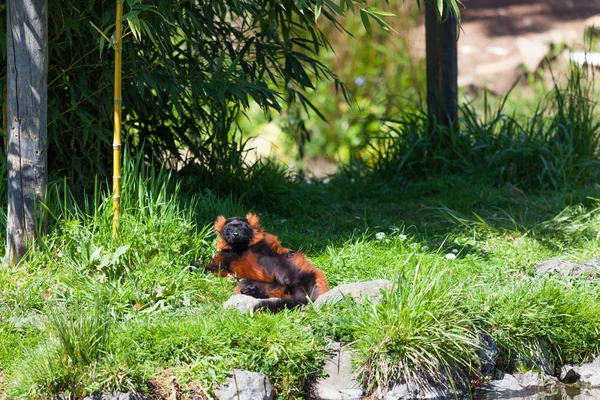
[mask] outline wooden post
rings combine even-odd
[[[122,74],[121,70],[122,66],[122,26],[123,0],[116,0],[116,26],[114,48],[115,55],[114,76],[114,127],[113,150],[113,216],[112,233],[114,237],[117,233],[120,212],[121,184],[121,159],[122,155],[121,132],[122,103],[121,82]]]
[[[7,21],[7,124],[8,186],[7,241],[7,260],[11,265],[20,261],[30,245],[34,245],[37,235],[43,227],[43,209],[42,204],[45,200],[47,183],[47,87],[48,65],[48,31],[47,27],[48,7],[48,0],[8,0]]]
[[[427,99],[429,119],[446,126],[456,126],[458,110],[458,100],[457,95],[458,91],[457,80],[458,71],[457,64],[457,21],[446,5],[441,22],[435,2],[426,2],[426,13],[425,21],[426,35],[427,90]]]

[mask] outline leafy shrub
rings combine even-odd
[[[561,188],[593,182],[600,172],[598,157],[600,141],[600,121],[594,97],[594,82],[588,71],[572,65],[566,87],[556,83],[547,100],[542,101],[533,116],[521,118],[503,114],[503,108],[510,93],[501,100],[497,110],[493,111],[486,100],[483,119],[479,116],[471,104],[461,106],[459,125],[457,129],[445,127],[429,122],[425,113],[412,113],[398,120],[389,120],[381,139],[372,141],[372,149],[366,161],[372,172],[386,179],[422,179],[428,176],[447,173],[472,174],[482,173],[492,177],[499,183],[509,183],[524,188]]]

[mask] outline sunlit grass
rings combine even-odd
[[[362,167],[346,169],[326,183],[290,177],[285,169],[267,162],[243,171],[222,171],[213,187],[204,177],[196,181],[152,169],[139,158],[124,160],[123,211],[117,238],[112,238],[110,205],[105,184],[97,181],[95,191],[86,197],[73,196],[66,181],[51,184],[47,206],[51,228],[27,263],[0,270],[0,392],[16,398],[51,397],[61,393],[80,397],[100,390],[147,390],[147,381],[169,370],[183,386],[197,381],[210,391],[235,367],[266,373],[273,380],[283,398],[302,398],[305,381],[317,375],[330,341],[347,341],[356,354],[356,368],[368,392],[399,379],[414,379],[424,375],[437,380],[477,375],[479,337],[483,332],[495,339],[500,348],[499,366],[507,370],[537,368],[531,362],[543,342],[555,363],[581,361],[598,352],[600,286],[596,281],[566,277],[535,276],[535,266],[553,256],[584,263],[598,255],[600,222],[596,187],[587,184],[594,176],[592,163],[563,191],[571,164],[555,169],[558,184],[527,185],[540,177],[536,168],[517,176],[519,185],[507,185],[497,174],[479,173],[468,174],[426,173],[415,180],[397,173],[398,160],[391,151],[374,172]],[[325,273],[331,285],[384,278],[393,281],[394,287],[378,305],[352,303],[273,314],[261,313],[242,315],[221,306],[234,291],[235,281],[188,271],[190,261],[211,259],[213,252],[212,222],[217,215],[243,215],[248,211],[258,212],[266,229],[279,236],[285,246],[303,251]],[[554,115],[554,132],[571,123],[584,130],[596,127],[590,110],[579,110],[564,96],[577,94],[575,87],[556,94],[565,112]],[[468,128],[493,137],[495,127],[513,124],[495,115],[492,122]],[[417,172],[431,160],[420,158],[411,167]],[[587,140],[593,146],[595,138],[591,133]],[[0,213],[0,229],[6,219]]]

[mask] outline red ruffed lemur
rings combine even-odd
[[[215,234],[219,236],[216,245],[218,250],[211,263],[204,266],[206,271],[223,276],[232,275],[240,278],[235,293],[248,295],[259,299],[278,298],[278,301],[264,301],[255,308],[276,311],[286,308],[292,308],[316,300],[319,296],[328,291],[328,284],[324,273],[318,269],[301,253],[283,247],[277,237],[264,231],[259,223],[259,217],[249,212],[245,217],[234,217],[227,219],[223,216],[219,216],[214,223]],[[198,261],[193,264],[199,267],[202,264]]]

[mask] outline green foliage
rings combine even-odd
[[[293,138],[298,150],[298,158],[312,159],[321,157],[344,162],[367,149],[373,137],[379,137],[382,119],[419,109],[419,100],[425,97],[425,75],[424,60],[417,61],[411,40],[418,21],[418,10],[413,2],[394,2],[385,7],[399,18],[387,18],[393,33],[378,31],[371,33],[367,31],[358,15],[350,14],[339,21],[352,35],[348,35],[327,25],[322,26],[332,45],[332,50],[322,53],[321,58],[353,92],[350,105],[341,93],[337,93],[331,85],[319,84],[311,94],[310,100],[319,112],[309,113],[308,119],[300,105],[290,104],[283,115],[274,121],[287,135]],[[381,0],[372,4],[383,7],[385,2]]]
[[[410,276],[401,275],[391,292],[387,293],[380,304],[372,304],[353,306],[350,311],[352,318],[349,322],[350,329],[359,357],[360,370],[364,387],[370,392],[377,387],[385,387],[396,380],[421,379],[428,377],[436,381],[444,381],[443,377],[453,379],[453,374],[472,373],[473,362],[476,358],[475,353],[479,343],[469,310],[464,305],[465,289],[450,276],[451,272],[440,268],[437,272],[434,268],[427,271],[416,271]]]
[[[190,162],[195,159],[210,170],[227,169],[231,161],[239,163],[242,147],[236,138],[235,125],[238,115],[255,102],[266,112],[270,110],[280,111],[284,103],[296,103],[307,109],[314,109],[305,92],[314,88],[319,80],[329,80],[348,99],[347,89],[332,70],[317,56],[331,46],[317,21],[341,28],[336,19],[348,13],[360,13],[367,27],[373,22],[387,29],[384,19],[390,13],[368,5],[365,0],[320,1],[240,1],[228,0],[210,1],[168,0],[147,4],[139,0],[130,0],[125,5],[125,37],[123,45],[123,93],[125,136],[132,152],[141,148],[162,162]],[[48,103],[49,171],[72,180],[76,191],[92,182],[95,175],[108,176],[111,169],[110,145],[112,134],[113,83],[112,42],[105,43],[114,28],[114,3],[106,1],[81,0],[73,2],[51,2],[49,6],[49,74]],[[0,82],[6,75],[6,35],[0,35]],[[0,32],[6,32],[6,6],[0,6]],[[444,4],[457,4],[456,0],[444,0]]]
[[[571,65],[568,83],[564,85],[556,83],[548,98],[539,105],[533,116],[518,117],[504,114],[503,109],[509,95],[501,99],[496,111],[484,99],[484,116],[480,117],[473,106],[468,104],[461,107],[461,117],[458,129],[446,128],[436,124],[430,124],[425,113],[416,113],[396,121],[389,120],[382,140],[373,142],[370,162],[373,173],[386,179],[417,179],[441,173],[486,174],[499,183],[509,183],[522,188],[565,188],[577,183],[586,184],[592,182],[599,176],[600,166],[597,159],[600,141],[597,107],[594,101],[594,80],[587,70]]]
[[[225,311],[211,304],[187,313],[166,314],[136,318],[135,322],[129,324],[120,339],[120,346],[128,351],[131,363],[154,365],[174,365],[178,369],[182,382],[187,383],[197,379],[205,388],[212,388],[218,381],[223,381],[233,368],[241,368],[266,374],[278,384],[281,395],[285,398],[300,398],[305,377],[317,374],[323,355],[324,341],[311,331],[304,316],[289,311],[274,316],[269,314],[242,315],[234,311]]]
[[[148,381],[168,370],[184,388],[196,381],[211,390],[235,367],[266,373],[273,380],[283,398],[301,398],[305,381],[318,374],[330,340],[347,341],[358,354],[357,365],[363,380],[372,390],[407,372],[418,370],[447,374],[447,368],[466,375],[474,373],[478,335],[484,330],[500,344],[502,365],[527,367],[533,350],[545,341],[554,360],[580,361],[598,351],[598,284],[594,281],[559,277],[549,278],[530,276],[535,264],[554,256],[579,255],[575,261],[585,261],[598,253],[596,201],[589,199],[595,188],[580,187],[570,192],[536,192],[517,198],[483,178],[444,176],[409,185],[378,181],[348,171],[327,183],[295,180],[283,175],[249,175],[247,184],[272,197],[271,187],[286,187],[288,191],[279,193],[278,205],[254,206],[268,231],[278,234],[287,247],[303,249],[319,269],[325,272],[331,285],[382,278],[391,279],[397,285],[377,306],[346,303],[338,307],[310,308],[277,314],[259,313],[244,315],[222,310],[222,304],[234,290],[235,281],[187,271],[190,260],[209,260],[213,253],[211,224],[217,214],[241,215],[252,207],[235,196],[220,198],[209,192],[192,193],[170,175],[144,164],[141,151],[135,159],[126,159],[127,195],[118,238],[111,238],[110,200],[105,200],[108,185],[98,184],[97,194],[77,201],[63,181],[53,182],[47,207],[53,211],[50,231],[28,263],[0,270],[0,368],[5,382],[0,387],[11,398],[52,396],[59,393],[81,396],[102,390],[148,390]]]
[[[537,279],[512,279],[509,284],[494,285],[498,290],[477,290],[473,305],[481,313],[490,334],[500,347],[501,353],[499,364],[502,368],[509,369],[518,366],[527,369],[534,369],[538,368],[535,362],[540,356],[542,345],[556,363],[577,363],[598,352],[598,330],[591,328],[598,324],[598,285],[583,285],[579,282],[553,277],[542,277]],[[482,297],[487,300],[481,312],[481,301]]]

